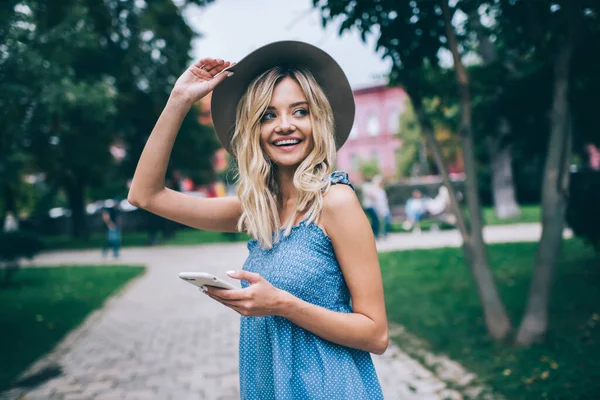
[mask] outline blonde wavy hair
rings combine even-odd
[[[237,105],[236,125],[232,139],[232,154],[236,158],[238,179],[237,194],[242,204],[242,214],[238,224],[238,230],[248,232],[265,249],[271,249],[281,238],[282,230],[284,236],[289,235],[299,213],[305,212],[307,216],[307,223],[317,221],[321,214],[323,203],[323,196],[331,184],[327,178],[332,172],[336,157],[336,145],[334,135],[334,121],[331,106],[323,90],[309,71],[301,68],[275,67],[263,73],[251,83]],[[294,174],[293,182],[298,194],[294,210],[282,229],[279,213],[282,203],[278,182],[277,166],[269,160],[263,150],[260,142],[261,120],[270,102],[275,87],[285,76],[294,79],[299,85],[307,100],[314,144],[310,153],[299,165]]]

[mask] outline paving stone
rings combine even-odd
[[[72,393],[78,393],[82,392],[84,388],[80,385],[64,384],[63,385],[59,385],[55,387],[55,389],[54,394],[59,395],[64,395]]]
[[[137,390],[135,391],[131,391],[126,393],[124,399],[127,400],[152,400],[157,398],[156,393],[150,390]]]
[[[62,400],[89,400],[91,397],[88,395],[81,393],[67,393],[69,394],[65,394],[62,398]]]

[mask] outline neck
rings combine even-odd
[[[279,194],[282,208],[283,210],[289,206],[293,207],[297,196],[296,189],[293,183],[293,179],[295,171],[295,168],[280,168],[278,171]]]

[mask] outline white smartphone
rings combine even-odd
[[[222,289],[238,289],[232,284],[211,274],[202,272],[179,272],[179,278],[199,287],[206,286],[210,286]]]

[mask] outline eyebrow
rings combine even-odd
[[[305,104],[308,105],[308,102],[306,101],[299,101],[301,102],[296,102],[289,105],[289,108],[292,108],[301,105]],[[267,110],[273,110],[276,108],[274,107],[271,106],[267,107]]]

